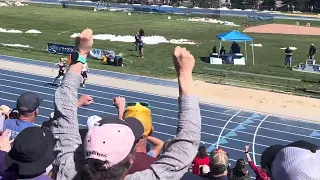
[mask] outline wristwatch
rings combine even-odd
[[[244,152],[247,154],[250,152],[246,151]]]
[[[87,61],[87,59],[79,54],[79,52],[75,51],[71,53],[71,64],[76,64],[78,62],[82,62],[80,63],[85,64]]]

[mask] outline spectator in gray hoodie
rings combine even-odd
[[[103,118],[98,126],[89,129],[83,145],[80,137],[79,130],[77,112],[77,95],[82,79],[81,75],[82,63],[86,62],[86,58],[93,44],[92,29],[85,29],[76,39],[76,52],[71,55],[72,63],[55,95],[55,112],[56,118],[53,122],[52,127],[53,134],[56,140],[54,149],[57,155],[54,166],[57,171],[57,179],[62,180],[70,180],[75,178],[88,180],[121,179],[131,180],[134,179],[145,179],[149,180],[164,179],[180,179],[185,173],[189,164],[191,163],[195,156],[200,142],[201,122],[201,118],[198,98],[193,95],[192,72],[195,62],[194,57],[184,48],[176,47],[174,51],[173,61],[176,69],[179,86],[179,109],[177,131],[175,138],[173,138],[167,150],[149,169],[126,176],[127,171],[134,160],[134,148],[136,137],[141,136],[138,121],[124,119],[125,121]],[[119,133],[124,138],[118,138]],[[100,138],[105,136],[109,138]],[[113,131],[112,135],[109,131]]]

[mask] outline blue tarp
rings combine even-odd
[[[223,41],[227,41],[244,42],[253,41],[253,38],[250,37],[238,31],[234,30],[233,31],[220,34],[219,33],[216,37],[220,40]]]

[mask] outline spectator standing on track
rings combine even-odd
[[[233,170],[230,170],[228,174],[229,180],[251,180],[251,177],[250,177],[248,169],[246,167],[246,161],[245,163],[244,159],[238,159],[234,168],[231,169]]]
[[[284,66],[286,69],[287,65],[288,63],[291,69],[292,62],[292,58],[293,54],[292,51],[289,46],[285,49],[285,66]]]
[[[207,154],[206,149],[204,146],[200,146],[198,149],[198,152],[194,160],[193,161],[192,173],[196,175],[200,175],[200,166],[207,165],[209,165],[210,161],[210,160]]]
[[[124,177],[134,160],[133,154],[134,150],[134,143],[137,137],[142,136],[143,132],[143,127],[140,122],[131,118],[132,122],[125,122],[118,120],[105,119],[109,125],[101,122],[100,126],[89,129],[83,146],[80,138],[77,113],[77,95],[81,80],[82,59],[87,57],[93,43],[92,30],[86,29],[76,39],[76,49],[78,52],[72,55],[72,64],[66,74],[62,84],[57,90],[55,96],[56,118],[53,122],[52,129],[54,135],[57,139],[55,149],[57,156],[54,169],[58,169],[57,179],[62,180],[68,180],[72,179],[78,174],[77,179],[95,180],[114,179],[123,179],[127,180],[136,179],[145,179],[149,180],[164,179],[180,179],[187,170],[187,165],[191,163],[196,154],[200,142],[201,128],[201,117],[198,99],[193,93],[193,88],[192,72],[195,62],[194,57],[184,48],[176,47],[174,53],[173,59],[176,69],[179,86],[179,113],[177,129],[177,134],[173,139],[167,151],[149,169]],[[137,127],[140,123],[141,136]],[[79,59],[80,56],[84,57]]]
[[[256,175],[256,180],[271,180],[270,176],[267,173],[264,169],[261,169],[255,165],[252,161],[251,157],[250,156],[249,147],[247,144],[245,147],[244,153],[245,152],[247,159],[249,165]],[[264,167],[261,163],[261,167],[264,168]],[[265,155],[265,154],[266,153],[262,154]]]
[[[309,49],[308,58],[310,59],[314,59],[315,55],[317,51],[314,44],[311,44]]]
[[[41,99],[40,98],[37,93],[30,92],[29,92],[22,94],[18,99],[16,105],[16,109],[18,110],[19,114],[19,118],[17,119],[9,119],[5,121],[4,120],[2,131],[7,130],[5,129],[11,130],[11,138],[14,139],[20,132],[26,128],[35,126],[34,125],[34,123],[35,119],[39,113],[39,108]]]

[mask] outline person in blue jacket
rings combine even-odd
[[[6,130],[6,129],[11,130],[11,139],[15,139],[18,134],[24,129],[29,127],[33,127],[35,119],[38,115],[39,114],[40,98],[37,93],[30,92],[26,92],[19,97],[17,101],[16,108],[18,110],[19,114],[18,119],[9,119],[4,121],[3,123],[2,132]]]

